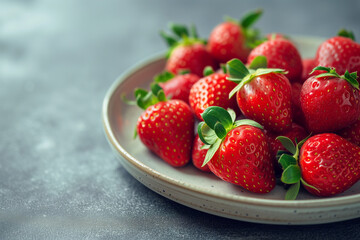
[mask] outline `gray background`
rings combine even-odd
[[[158,0],[100,1],[75,0],[51,1],[36,0],[22,1],[0,1],[0,239],[171,239],[175,238],[198,239],[310,239],[360,239],[360,219],[331,224],[308,226],[278,226],[249,223],[217,217],[188,208],[166,199],[148,189],[138,182],[123,169],[112,152],[104,136],[101,120],[101,108],[104,95],[116,77],[143,59],[166,49],[164,42],[159,37],[159,30],[165,29],[169,21],[196,24],[201,36],[207,37],[212,28],[227,15],[237,18],[249,10],[261,7],[266,12],[256,26],[266,32],[283,32],[289,34],[331,37],[342,27],[351,28],[360,39],[360,1],[272,1],[268,0],[258,1],[199,1],[162,1]]]

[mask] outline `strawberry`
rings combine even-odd
[[[300,187],[300,181],[306,190],[315,195],[323,197],[336,195],[347,190],[359,180],[360,174],[360,147],[333,133],[322,133],[304,140],[295,147],[289,139],[283,138],[282,141],[294,155],[292,156],[284,154],[280,157],[279,161],[282,165],[284,169],[281,179],[285,184],[291,184],[285,199],[295,199]]]
[[[338,133],[338,135],[359,146],[360,146],[360,117],[355,123],[345,128],[340,130]]]
[[[292,96],[291,100],[292,102],[292,106],[293,122],[295,122],[302,126],[305,126],[305,117],[302,111],[301,107],[300,96],[302,85],[302,84],[298,82],[293,82],[295,83],[291,83],[292,92]]]
[[[315,70],[326,71],[326,73],[311,77],[304,82],[300,95],[301,107],[305,117],[308,130],[315,133],[327,132],[331,132],[339,130],[355,122],[360,117],[360,101],[359,84],[357,81],[357,73],[350,73],[346,71],[344,75],[340,76],[335,69],[320,66],[313,69]]]
[[[266,137],[262,130],[262,126],[252,120],[246,119],[235,121],[236,115],[234,111],[213,106],[206,109],[202,115],[204,121],[198,125],[198,131],[200,139],[205,143],[208,148],[204,162],[215,175],[225,181],[241,186],[249,191],[257,193],[269,193],[275,186],[275,174]]]
[[[305,82],[310,76],[310,72],[311,74],[313,69],[314,68],[316,67],[315,63],[315,59],[313,58],[305,58],[307,59],[302,59],[303,70],[302,72],[301,83]]]
[[[315,66],[333,67],[337,70],[338,74],[342,75],[347,71],[352,72],[356,72],[360,73],[360,44],[354,41],[354,37],[352,33],[343,31],[338,34],[343,36],[336,36],[329,39],[325,41],[321,44],[317,50],[315,57]]]
[[[256,10],[245,15],[243,19],[239,22],[233,19],[228,19],[224,22],[218,25],[214,28],[210,34],[208,41],[207,48],[210,53],[217,61],[221,63],[225,63],[230,60],[234,58],[238,58],[245,63],[250,52],[252,47],[249,45],[256,40],[258,35],[258,31],[250,28],[250,26],[254,24],[262,14],[262,10]]]
[[[173,36],[168,34],[164,32],[161,32],[161,35],[170,47],[167,55],[166,70],[174,74],[178,74],[182,71],[186,70],[197,75],[201,77],[204,69],[206,66],[210,66],[215,69],[219,66],[206,49],[205,40],[198,38],[196,31],[194,27],[189,31],[185,26],[176,24],[170,24],[169,28],[171,29],[174,34]]]
[[[194,113],[199,120],[203,120],[202,119],[201,115],[207,107],[212,106],[219,106],[225,108],[225,109],[230,108],[235,110],[238,109],[235,96],[229,99],[229,94],[232,90],[237,84],[233,82],[227,80],[228,74],[217,72],[215,73],[210,73],[209,75],[202,78],[193,85],[190,91],[189,98],[189,103]]]
[[[184,73],[177,75],[175,75],[169,72],[164,72],[154,77],[156,82],[163,88],[164,92],[167,97],[171,97],[171,99],[178,99],[182,100],[187,103],[188,103],[190,90],[193,84],[199,80],[200,78],[198,75],[190,73]]]
[[[150,93],[138,88],[135,92],[136,100],[139,106],[145,110],[138,119],[137,124],[137,134],[144,145],[166,162],[175,167],[185,166],[191,160],[191,151],[194,134],[194,118],[190,108],[186,103],[181,100],[167,100],[163,91],[159,85],[153,84]]]
[[[231,91],[230,96],[236,94],[237,103],[244,116],[258,122],[270,131],[279,132],[285,131],[291,127],[292,121],[291,98],[291,86],[289,81],[285,75],[282,69],[258,68],[257,70],[247,69],[241,61],[237,59],[233,59],[226,64],[230,75],[228,79],[239,84]]]
[[[250,53],[248,57],[247,64],[251,63],[255,57],[260,56],[265,56],[267,59],[269,68],[279,68],[283,69],[288,72],[286,75],[288,79],[292,82],[299,81],[302,75],[302,62],[300,54],[295,45],[290,41],[286,39],[282,38],[274,38],[276,39],[271,39],[262,43],[253,49]]]
[[[208,166],[206,165],[203,166],[203,162],[204,162],[207,151],[207,149],[203,149],[201,148],[205,145],[204,144],[201,140],[198,135],[196,135],[193,143],[192,154],[192,162],[195,167],[200,170],[206,172],[210,172],[210,170]]]

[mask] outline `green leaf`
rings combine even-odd
[[[205,149],[205,150],[209,149],[211,145],[210,145],[205,144],[201,146],[200,149],[203,149],[201,150]]]
[[[358,75],[357,77],[357,72],[352,72],[351,74],[350,72],[351,77],[357,79]]]
[[[176,45],[178,41],[178,39],[177,39],[172,36],[168,34],[163,31],[160,31],[160,35],[164,40],[169,47],[172,47]]]
[[[224,127],[222,123],[218,122],[216,122],[216,124],[214,126],[214,130],[218,138],[222,139],[223,138],[227,135],[227,131]]]
[[[325,73],[318,74],[316,77],[316,78],[327,77],[335,77],[340,78],[340,75],[337,73],[335,68],[324,67],[322,66],[318,66],[314,68],[310,74],[314,73],[317,70],[321,71],[325,71]]]
[[[234,123],[236,119],[236,115],[235,111],[229,108],[227,110],[229,114],[231,117],[233,123]]]
[[[251,49],[255,48],[256,47],[269,40],[266,38],[261,38],[259,39],[255,39],[251,41],[246,41],[246,45]]]
[[[336,78],[336,77],[339,78],[340,76],[336,74],[330,73],[322,73],[315,76],[317,78],[327,77]]]
[[[298,195],[300,187],[300,181],[297,182],[290,186],[290,187],[287,191],[285,196],[285,200],[295,200]]]
[[[227,73],[226,64],[222,63],[221,62],[220,66],[222,70],[225,74]]]
[[[126,94],[124,93],[120,95],[122,96],[121,97],[122,101],[123,101],[127,104],[130,105],[136,105],[137,104],[136,101],[131,100],[127,99]]]
[[[230,91],[229,95],[229,99],[239,91],[244,85],[248,83],[252,80],[254,76],[252,74],[248,74],[248,75],[244,77],[241,81],[235,88]],[[226,78],[231,81],[235,80],[234,79],[230,77]]]
[[[242,119],[235,121],[234,126],[236,127],[244,125],[249,125],[260,129],[264,129],[262,125],[261,125],[255,121],[250,119]]]
[[[259,55],[260,56],[256,56],[252,61],[249,66],[250,69],[267,68],[267,58],[265,56]]]
[[[309,74],[311,74],[317,70],[329,72],[331,71],[331,68],[328,67],[318,66],[314,68],[313,68],[312,72]]]
[[[202,166],[205,166],[213,157],[219,148],[221,144],[222,141],[223,140],[218,138],[215,142],[215,143],[211,145],[207,152],[203,163]]]
[[[185,36],[189,36],[189,32],[186,26],[181,24],[171,23],[169,23],[169,29],[171,29],[171,30],[174,34],[180,38],[183,38]]]
[[[206,66],[203,71],[203,76],[208,76],[214,73],[214,71],[212,67],[210,66]]]
[[[357,80],[357,72],[354,72],[350,74],[347,70],[346,71],[343,76],[342,78],[346,80],[350,85],[359,90],[359,82]]]
[[[319,189],[318,189],[315,187],[309,184],[302,178],[300,180],[303,185],[313,189],[319,192],[320,192]]]
[[[234,79],[234,78],[240,81],[246,76],[250,73],[244,64],[238,59],[233,59],[229,61],[228,61],[226,65],[227,67],[227,72],[230,76],[230,77]]]
[[[271,73],[277,73],[284,74],[288,73],[283,69],[273,68],[260,68],[256,69],[256,70],[254,74],[254,77],[257,76],[263,75]]]
[[[299,181],[300,181],[301,175],[301,171],[299,166],[297,165],[289,165],[283,172],[281,177],[281,181],[286,184],[293,184]]]
[[[279,159],[278,161],[282,167],[284,169],[285,169],[291,165],[297,165],[297,161],[294,157],[287,154],[282,154]]]
[[[354,41],[355,41],[355,37],[352,31],[349,31],[345,29],[340,29],[338,33],[338,36],[346,37],[352,39]]]
[[[263,12],[262,9],[257,9],[257,10],[249,12],[243,16],[242,21],[241,19],[240,24],[244,29],[248,28],[256,22],[261,16]]]
[[[159,74],[154,77],[154,81],[157,83],[166,82],[173,78],[174,78],[175,75],[173,73],[166,71],[164,72],[163,72]]]
[[[205,109],[205,110],[201,115],[206,124],[212,129],[215,129],[215,124],[220,123],[221,123],[226,130],[227,132],[231,129],[233,125],[232,118],[228,111],[223,108],[216,106],[212,106]]]
[[[158,101],[166,101],[166,97],[164,92],[160,85],[157,83],[152,83],[150,86],[152,94],[156,97]]]
[[[295,154],[296,150],[296,147],[292,141],[287,137],[283,136],[279,136],[276,139],[277,141],[278,139],[281,143],[290,153]]]
[[[280,158],[283,154],[289,154],[287,155],[291,154],[286,150],[278,150],[276,154],[276,158],[278,162]]]
[[[209,127],[205,122],[200,122],[198,126],[198,135],[201,141],[205,144],[210,146],[211,145],[215,143],[218,138],[214,130]]]
[[[199,38],[196,27],[194,24],[191,24],[190,29],[190,36],[196,39],[198,39]]]
[[[140,108],[145,110],[146,109],[150,106],[151,106],[159,102],[155,95],[150,91],[149,93],[148,91],[138,88],[140,89],[135,89],[134,94],[136,99],[136,103]]]

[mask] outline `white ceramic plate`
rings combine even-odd
[[[134,89],[138,87],[147,88],[155,75],[163,71],[165,62],[162,53],[138,65],[128,72],[119,77],[108,90],[103,103],[103,122],[107,139],[126,170],[140,182],[157,193],[183,205],[208,213],[233,219],[253,222],[275,224],[314,224],[340,221],[360,217],[360,184],[357,184],[344,193],[330,198],[319,198],[312,196],[305,191],[301,191],[296,201],[284,201],[285,190],[278,185],[271,193],[264,195],[250,193],[240,187],[230,184],[219,179],[210,173],[201,172],[191,165],[181,168],[172,167],[154,155],[145,148],[138,138],[134,140],[133,135],[137,120],[143,110],[135,106],[129,106],[121,100],[121,95],[125,94],[128,98],[132,98]],[[298,47],[303,57],[313,57],[318,46],[323,39],[304,37],[294,37],[293,40]]]

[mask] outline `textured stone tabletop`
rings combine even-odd
[[[200,1],[122,0],[88,1],[0,0],[0,239],[172,239],[177,238],[196,239],[288,239],[354,239],[360,239],[360,218],[338,223],[309,226],[276,226],[242,222],[214,216],[194,210],[171,201],[148,189],[127,173],[117,160],[106,140],[101,121],[101,106],[106,92],[116,77],[143,59],[166,49],[165,43],[159,38],[159,30],[166,28],[169,21],[196,24],[200,35],[206,37],[214,26],[226,15],[238,18],[250,9],[264,8],[264,16],[256,26],[266,32],[283,32],[289,34],[329,37],[335,35],[338,29],[345,27],[354,31],[360,40],[360,1],[238,1],[234,0],[218,1]]]

